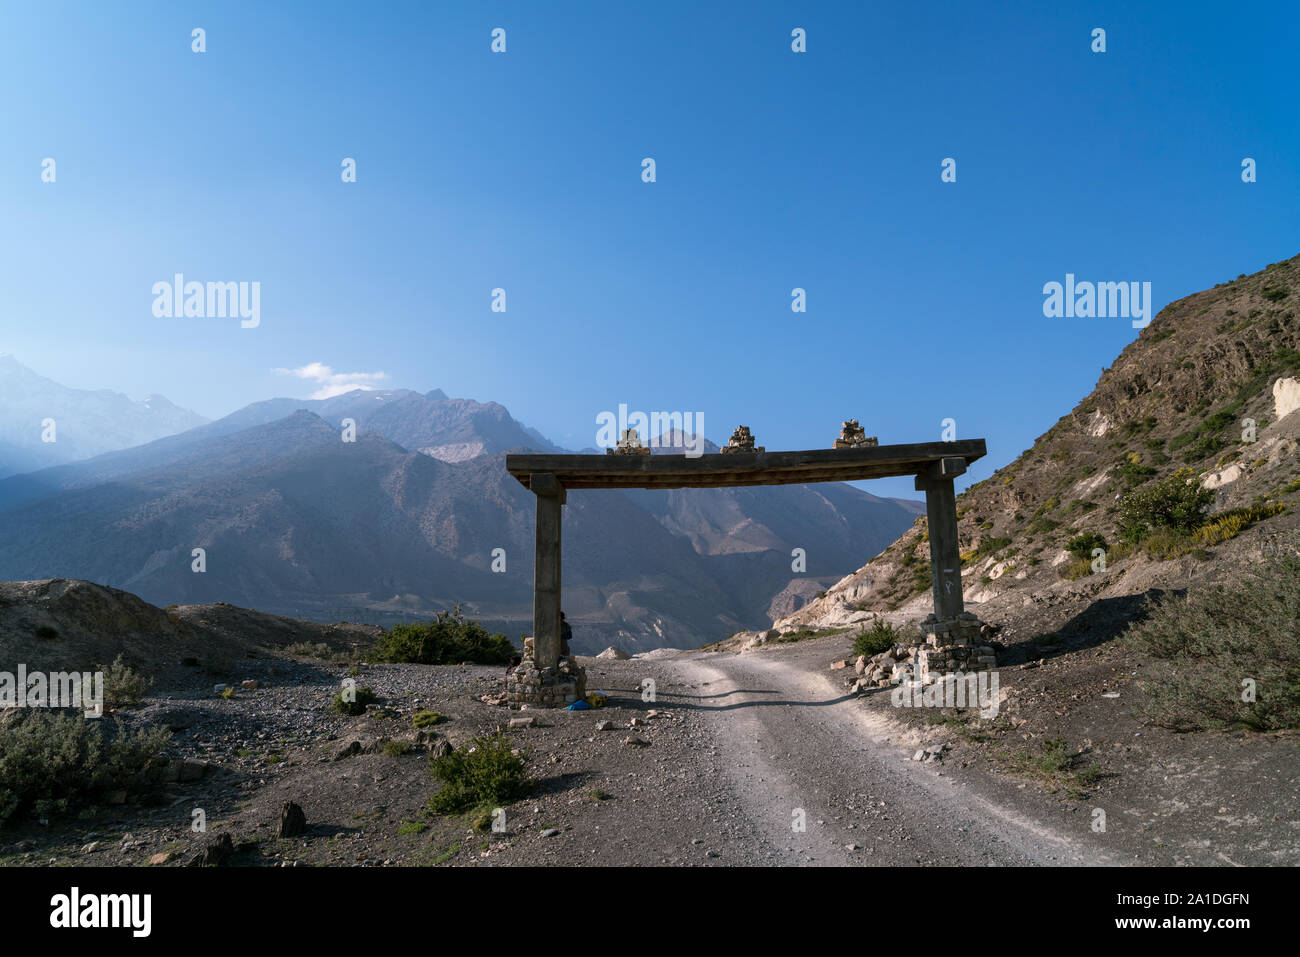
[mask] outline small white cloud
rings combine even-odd
[[[315,382],[318,388],[311,394],[310,399],[324,399],[344,394],[358,389],[365,390],[374,390],[379,382],[388,378],[385,372],[367,373],[337,373],[330,366],[317,362],[294,369],[278,368],[271,370],[277,374],[290,375]]]

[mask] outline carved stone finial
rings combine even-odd
[[[720,450],[724,453],[734,453],[738,452],[753,453],[761,453],[765,451],[765,447],[759,447],[754,444],[754,439],[748,427],[741,425],[736,428],[729,440],[728,445]]]
[[[606,454],[641,455],[651,454],[650,448],[642,444],[637,429],[627,429],[622,431],[621,437],[614,449],[606,449]]]
[[[834,443],[833,448],[838,449],[871,447],[878,446],[878,438],[866,436],[865,431],[856,419],[851,419],[843,422],[840,436]]]

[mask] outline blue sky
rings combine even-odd
[[[1127,319],[1045,319],[1042,286],[1051,280],[1150,281],[1156,306],[1300,252],[1300,124],[1296,121],[1299,8],[1293,3],[529,3],[6,4],[0,36],[0,285],[0,350],[68,386],[160,394],[213,418],[270,395],[309,395],[313,384],[272,371],[322,363],[341,373],[385,373],[379,384],[496,401],[567,447],[592,445],[601,410],[698,411],[715,442],[744,422],[769,449],[826,447],[849,416],[886,442],[938,440],[942,418],[956,418],[959,437],[987,437],[990,454],[969,476],[983,479],[1071,409],[1136,332]],[[151,286],[179,272],[194,280],[261,282],[261,324],[153,317]],[[906,479],[868,484],[875,493],[916,496]],[[340,182],[342,158],[357,159],[357,183]],[[807,313],[791,313],[792,288],[807,289]],[[806,29],[808,53],[790,51],[792,28]],[[957,160],[957,183],[939,181],[943,158]],[[1257,160],[1258,182],[1241,182],[1242,158]],[[656,159],[657,183],[641,182],[642,158]],[[191,52],[192,28],[206,30],[207,53]],[[489,50],[494,27],[506,29],[507,52]],[[56,159],[57,182],[41,183],[43,158]],[[1107,52],[1090,51],[1093,28],[1106,29]],[[506,289],[507,312],[489,309],[495,287]]]

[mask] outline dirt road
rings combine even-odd
[[[780,864],[853,865],[992,865],[1015,864],[1070,865],[1111,863],[1103,852],[1091,849],[1051,827],[993,803],[959,781],[938,762],[912,762],[914,748],[898,738],[816,668],[824,668],[824,650],[790,648],[775,653],[690,655],[663,662],[678,676],[683,692],[664,696],[672,704],[696,711],[719,747],[729,755],[729,772],[747,818],[781,854]],[[801,808],[807,829],[794,827]]]

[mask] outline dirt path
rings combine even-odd
[[[911,762],[911,749],[888,735],[882,724],[798,654],[688,655],[666,661],[685,689],[674,704],[698,712],[720,748],[730,754],[730,773],[745,814],[771,845],[783,850],[780,863],[830,865],[994,865],[1015,864],[1070,865],[1112,863],[1103,852],[1085,848],[1059,831],[990,802],[954,779],[952,772],[936,764]],[[796,832],[792,825],[797,808],[806,814],[806,832]]]

